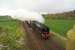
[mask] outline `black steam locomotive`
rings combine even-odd
[[[47,39],[50,37],[49,29],[46,25],[36,21],[30,21],[26,23],[30,26],[28,27],[30,27],[35,31],[41,35],[41,38],[46,40]]]

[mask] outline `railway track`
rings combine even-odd
[[[46,40],[41,40],[41,39],[38,34],[39,33],[37,33],[30,28],[26,22],[23,22],[23,27],[26,33],[26,40],[27,38],[26,43],[26,48],[29,50],[66,50],[62,47],[56,42],[52,39],[52,36],[50,39]]]

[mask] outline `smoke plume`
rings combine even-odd
[[[43,23],[44,23],[44,19],[42,15],[39,13],[33,11],[29,11],[24,9],[18,9],[16,10],[1,10],[0,16],[1,15],[8,15],[12,17],[13,19],[17,19],[23,21],[31,21],[29,20],[33,21],[37,21]]]

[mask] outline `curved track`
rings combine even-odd
[[[27,50],[66,50],[62,47],[61,47],[60,43],[59,45],[56,41],[55,42],[51,36],[48,40],[44,40],[42,39],[41,41],[41,38],[38,34],[38,33],[33,30],[28,26],[26,22],[23,22],[23,27],[26,33],[26,40],[25,38],[26,42],[26,45],[25,43]]]

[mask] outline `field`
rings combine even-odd
[[[0,17],[0,45],[7,46],[11,49],[9,50],[16,50],[16,48],[18,48],[22,50],[23,48],[24,50],[23,45],[21,45],[15,41],[18,40],[24,35],[22,31],[21,30],[20,26],[20,22],[16,20],[12,20],[11,18],[7,17]],[[75,20],[58,20],[48,19],[44,19],[46,20],[45,23],[50,29],[52,31],[59,34],[60,35],[66,37],[66,32],[70,29],[71,29],[74,24],[75,24]],[[2,50],[4,50],[4,49],[3,47]],[[56,35],[55,38],[57,37]],[[58,37],[58,39],[59,39],[59,38]],[[6,47],[5,49],[6,50]]]
[[[50,29],[51,30],[57,33],[58,33],[63,36],[66,36],[67,31],[72,28],[75,23],[75,20],[56,20],[58,19],[54,20],[50,19],[46,19],[46,22],[45,23]]]
[[[23,32],[19,30],[21,30],[20,26],[19,21],[15,20],[10,19],[12,18],[4,17],[0,17],[0,45],[3,45],[1,48],[1,50],[6,50],[6,48],[8,47],[10,50],[16,50],[16,48],[20,47],[18,48],[22,48],[22,46],[18,43],[16,43],[16,40],[18,40],[20,39],[21,36],[22,38]],[[7,46],[7,47],[4,47],[3,49],[3,46]]]
[[[74,24],[75,24],[75,20],[59,20],[55,19],[57,20],[50,19],[46,19],[46,20],[45,24],[51,29],[49,30],[55,32],[53,37],[54,37],[55,40],[64,47],[66,47],[66,43],[68,39],[67,38],[67,34],[66,34],[68,30],[69,32],[70,28],[71,30]]]

